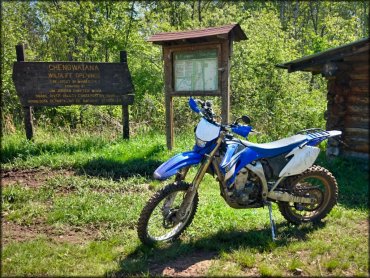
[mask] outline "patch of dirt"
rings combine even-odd
[[[75,244],[81,244],[87,241],[93,240],[99,237],[99,231],[95,229],[91,228],[82,228],[78,227],[64,226],[60,228],[55,228],[47,225],[41,222],[30,225],[21,225],[13,222],[7,221],[2,221],[2,243],[5,245],[10,242],[21,242],[35,239],[41,235],[43,235],[52,240],[56,242],[65,242]]]
[[[91,188],[93,191],[101,193],[132,193],[136,194],[137,193],[141,193],[145,191],[150,191],[151,185],[146,183],[142,183],[144,184],[140,184],[140,186],[133,186],[130,188],[125,187],[123,188]]]
[[[75,174],[72,170],[60,170],[38,169],[28,169],[26,170],[13,170],[1,172],[1,185],[6,186],[13,185],[18,183],[30,187],[36,188],[42,185],[46,181],[56,176],[60,175],[67,176],[71,176]]]
[[[369,230],[369,224],[368,220],[365,220],[361,221],[361,222],[357,224],[358,229],[365,234],[369,235],[368,234]]]
[[[179,258],[173,261],[165,263],[159,264],[154,264],[149,267],[149,271],[151,275],[155,276],[164,275],[162,276],[190,277],[205,276],[211,264],[215,261],[214,259],[217,254],[216,252],[198,251],[193,253]]]
[[[252,268],[244,268],[243,271],[243,276],[248,277],[256,277],[261,276],[259,271],[258,268],[254,267]]]

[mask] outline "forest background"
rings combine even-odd
[[[315,127],[325,127],[324,113],[326,109],[326,80],[320,76],[301,72],[287,74],[286,70],[275,68],[276,64],[282,63],[360,39],[369,35],[369,1],[219,1],[215,0],[171,1],[52,1],[4,1],[1,8],[1,58],[2,88],[1,123],[3,132],[10,133],[23,128],[22,124],[23,112],[11,78],[13,61],[16,61],[15,45],[23,42],[26,46],[26,60],[31,61],[78,61],[119,62],[119,50],[126,50],[128,54],[128,63],[134,83],[136,96],[134,105],[130,109],[131,131],[142,130],[164,130],[165,118],[162,51],[161,47],[145,41],[155,33],[219,26],[232,23],[239,23],[249,39],[234,44],[231,69],[231,112],[234,117],[246,114],[251,116],[253,126],[263,133],[268,133],[271,140],[304,128]],[[82,128],[111,127],[120,131],[121,106],[86,106],[34,107],[34,120],[36,127],[48,128],[57,126],[71,130]],[[187,119],[193,117],[186,105],[186,98],[175,98],[175,127],[183,129],[196,123]],[[217,110],[219,106],[219,98],[214,98]]]

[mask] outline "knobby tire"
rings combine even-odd
[[[337,202],[338,192],[338,185],[336,180],[334,176],[326,169],[320,166],[314,165],[299,175],[288,178],[285,183],[287,189],[292,188],[301,180],[308,178],[316,178],[321,179],[326,182],[325,188],[328,192],[328,196],[325,196],[326,203],[323,208],[319,207],[322,211],[316,215],[312,217],[306,219],[302,218],[296,216],[292,210],[292,206],[287,202],[278,202],[278,206],[281,213],[286,220],[291,223],[295,224],[299,224],[307,222],[311,222],[316,223],[327,216],[328,213],[330,212]]]
[[[185,193],[189,187],[191,185],[180,180],[180,182],[171,183],[158,191],[150,198],[143,209],[139,218],[137,226],[137,230],[138,236],[142,243],[150,246],[155,244],[160,241],[153,240],[148,234],[148,223],[153,212],[159,203],[171,194],[175,192],[181,192]],[[193,205],[188,219],[184,226],[166,241],[173,241],[179,237],[191,223],[195,215],[198,205],[199,198],[198,197],[198,191],[194,197],[193,201]]]

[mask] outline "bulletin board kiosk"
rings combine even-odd
[[[238,23],[228,25],[197,30],[161,33],[152,36],[147,40],[156,44],[162,45],[164,65],[165,97],[166,117],[166,128],[167,148],[172,150],[174,143],[173,99],[175,96],[220,96],[222,105],[221,110],[222,122],[225,123],[229,122],[230,99],[230,60],[232,52],[233,41],[239,41],[248,39]]]

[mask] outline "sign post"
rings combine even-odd
[[[123,135],[123,139],[129,139],[129,108],[128,104],[123,103],[122,106],[122,117]],[[122,63],[126,63],[127,65],[127,55],[126,51],[121,51],[120,54],[120,62]]]
[[[23,106],[24,116],[24,121],[26,134],[26,138],[30,141],[33,137],[33,130],[32,111],[32,107],[28,106]],[[22,44],[18,44],[16,47],[16,52],[17,62],[24,62],[25,60],[25,56],[24,47]]]
[[[13,66],[13,81],[25,113],[25,123],[27,139],[31,139],[33,135],[31,106],[52,106],[83,105],[87,104],[96,105],[122,105],[123,127],[123,138],[129,138],[129,114],[128,105],[133,103],[134,99],[134,89],[130,73],[127,64],[127,56],[125,51],[121,51],[120,56],[120,63],[71,62],[24,62],[24,50],[22,45],[16,45],[17,61]]]
[[[247,39],[239,24],[232,24],[224,26],[204,29],[179,32],[161,33],[151,36],[148,41],[161,45],[163,50],[165,90],[166,124],[167,149],[172,149],[174,145],[173,97],[178,96],[216,96],[221,97],[222,107],[221,105],[222,123],[229,123],[230,99],[230,60],[232,53],[232,42]]]

